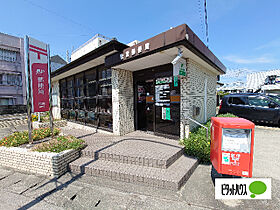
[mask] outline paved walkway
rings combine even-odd
[[[255,148],[253,177],[272,177],[272,200],[214,200],[214,187],[210,175],[211,167],[207,165],[199,165],[187,182],[180,190],[176,192],[162,189],[157,189],[147,186],[141,186],[131,183],[119,182],[104,178],[68,173],[57,179],[50,179],[45,177],[24,173],[6,168],[0,167],[0,209],[93,209],[96,205],[96,209],[238,209],[280,209],[280,195],[279,160],[276,159],[280,149],[279,142],[280,131],[260,128],[257,128],[255,138]],[[110,142],[115,140],[109,138],[102,140]]]

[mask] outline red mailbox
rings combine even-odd
[[[239,176],[246,177],[252,177],[253,157],[254,131],[255,124],[243,118],[217,117],[211,117],[211,147],[210,158],[213,166],[219,174],[223,174]]]

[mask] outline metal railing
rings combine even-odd
[[[209,135],[208,132],[209,132],[208,127],[207,127],[203,125],[197,121],[189,117],[186,117],[187,119],[193,122],[202,127],[206,129],[206,138],[207,140]],[[185,128],[185,122],[184,124],[184,130]]]

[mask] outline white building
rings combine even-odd
[[[89,40],[78,48],[72,52],[71,57],[71,61],[73,61],[77,59],[97,48],[107,43],[112,40],[113,39],[111,39],[100,34],[97,34],[94,36]]]
[[[254,73],[247,75],[247,83],[246,87],[247,91],[251,92],[262,91],[260,92],[276,93],[280,94],[280,70],[272,70],[270,71],[265,71]]]

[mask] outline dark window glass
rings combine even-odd
[[[102,70],[102,69],[98,71],[99,75],[99,80],[103,80],[106,79],[106,70]]]
[[[98,116],[96,112],[92,111],[90,111],[86,113],[86,123],[87,123],[97,126],[98,120],[97,121],[97,116]]]
[[[256,96],[250,96],[249,95],[248,100],[249,105],[254,106],[269,107],[269,105],[270,101],[267,98],[259,96],[255,97]]]
[[[67,88],[72,88],[73,86],[73,77],[69,77],[71,78],[67,78]]]
[[[93,81],[87,85],[86,88],[86,96],[91,97],[96,96],[97,88],[96,82],[94,81]]]
[[[75,120],[76,118],[76,112],[73,110],[69,110],[69,119]]]
[[[99,99],[98,102],[98,111],[102,114],[112,114],[112,98],[110,97],[111,98],[107,98]]]
[[[95,69],[93,70],[87,71],[85,74],[85,80],[86,84],[89,84],[95,81],[96,81],[96,70]]]
[[[63,89],[65,88],[61,89],[61,94],[62,98],[67,98],[67,89]]]
[[[69,109],[73,109],[74,107],[74,100],[72,99],[68,99],[67,102],[67,108]]]
[[[77,87],[76,90],[76,97],[83,97],[84,95],[84,88],[82,87]]]
[[[68,108],[67,107],[67,99],[61,99],[61,107],[64,109]]]
[[[62,111],[61,109],[61,114],[63,119],[69,119],[69,115],[67,114],[69,114],[68,111],[69,110],[64,109]]]
[[[93,99],[87,99],[86,102],[86,109],[90,111],[95,111],[96,109],[96,98],[91,98]]]
[[[75,99],[75,108],[78,109],[84,109],[84,99]]]
[[[105,114],[97,116],[99,117],[99,126],[102,127],[107,128],[111,130],[112,128],[112,115],[106,114],[108,115],[104,115]]]
[[[112,73],[111,69],[106,69],[98,67],[75,75],[67,78],[60,81],[61,95],[61,108],[64,109],[63,114],[64,118],[87,123],[93,125],[107,128],[112,129],[112,90],[111,79]]]
[[[67,90],[67,94],[68,98],[73,98],[74,96],[74,88],[70,88]]]
[[[104,80],[99,82],[99,95],[102,95],[107,96],[112,95],[112,88],[111,81],[110,79],[108,80]]]
[[[63,88],[61,89],[66,88],[66,80],[65,79],[60,81],[60,87]]]
[[[112,74],[112,70],[110,69],[107,70],[107,76],[106,74],[107,78],[111,78]]]
[[[245,105],[245,99],[242,97],[230,97],[229,100],[230,105],[231,104],[238,105]]]
[[[75,76],[76,82],[76,87],[80,87],[83,86],[83,74],[78,74],[80,75]]]
[[[85,116],[86,112],[82,110],[80,110],[76,112],[77,116],[77,120],[81,122],[84,122],[85,120]]]

